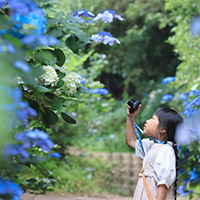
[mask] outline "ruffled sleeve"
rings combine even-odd
[[[143,148],[145,153],[145,154],[151,149],[154,144],[154,142],[148,139],[142,139]],[[140,145],[139,140],[136,140],[135,147],[136,156],[142,158],[140,159],[144,159],[144,155],[145,156]]]
[[[169,189],[170,185],[172,185],[175,180],[176,174],[176,166],[175,161],[176,163],[174,151],[170,146],[165,145],[165,146],[161,148],[159,152],[157,153],[154,165],[154,177],[157,184],[157,186],[163,184],[165,184],[168,189]]]

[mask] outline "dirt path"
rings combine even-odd
[[[40,195],[26,194],[24,195],[21,200],[132,200],[132,197],[127,197],[115,195],[110,194],[106,194],[99,196],[89,197],[91,196],[78,196],[70,195],[70,194],[66,196],[62,196],[51,193],[48,193],[44,195]],[[179,197],[176,199],[181,200],[188,200],[189,198],[190,197],[181,198]],[[194,200],[198,199],[196,198],[194,198]]]
[[[62,196],[50,193],[49,194],[41,195],[25,194],[22,198],[22,200],[132,200],[132,197],[126,197],[115,195],[107,194],[99,196],[94,197],[84,196],[76,196],[72,195]]]

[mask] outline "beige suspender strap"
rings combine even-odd
[[[143,160],[143,164],[142,177],[143,183],[145,187],[146,192],[148,196],[149,200],[153,200],[153,198],[150,191],[145,178],[144,171],[144,162]]]
[[[142,171],[142,177],[143,183],[145,187],[145,189],[147,193],[149,200],[153,200],[153,198],[150,191],[145,178],[144,171]]]

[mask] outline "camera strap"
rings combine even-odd
[[[131,116],[131,121],[132,119],[133,123],[135,130],[137,138],[140,144],[142,150],[145,156],[145,153],[142,142],[140,135],[141,132],[143,136],[144,134],[142,130],[134,121],[132,117]],[[173,148],[172,144],[170,142],[160,141],[154,138],[150,137],[148,137],[157,143],[160,144],[165,144],[165,143],[169,145]]]

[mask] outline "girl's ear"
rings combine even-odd
[[[162,128],[161,130],[160,128],[160,136],[161,138],[159,139],[166,141],[168,140],[168,138],[167,134],[166,129]]]
[[[166,129],[160,129],[160,132],[162,135],[167,134]]]

